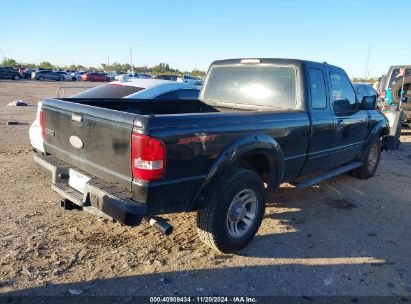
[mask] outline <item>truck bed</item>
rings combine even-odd
[[[190,113],[197,113],[220,112],[217,109],[199,100],[167,100],[123,99],[104,99],[100,98],[96,99],[90,99],[66,98],[61,100],[79,104],[108,109],[124,112],[143,115],[179,114]]]

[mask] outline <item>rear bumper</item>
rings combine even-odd
[[[117,186],[95,177],[59,160],[51,155],[43,155],[39,154],[34,156],[34,160],[38,165],[41,171],[51,178],[52,185],[52,189],[65,199],[69,200],[81,207],[86,211],[99,216],[114,219],[126,225],[133,226],[139,225],[143,217],[147,212],[147,205],[139,203],[132,199],[132,193]],[[71,168],[91,178],[84,186],[84,193],[79,192],[68,185],[69,168]]]

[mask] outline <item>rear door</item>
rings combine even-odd
[[[330,105],[325,74],[325,72],[320,65],[307,66],[309,97],[309,104],[311,120],[311,139],[306,162],[302,175],[310,174],[321,168],[329,167],[333,165],[333,149],[330,150],[330,144],[333,142],[336,129],[332,112]]]
[[[358,105],[355,92],[349,79],[343,70],[330,67],[328,70],[330,97],[334,118],[334,122],[336,130],[334,134],[333,143],[334,154],[333,160],[336,165],[347,163],[356,159],[360,152],[366,138],[368,125],[368,119],[366,111],[359,111]]]

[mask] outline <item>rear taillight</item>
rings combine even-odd
[[[147,181],[151,181],[161,179],[164,177],[165,170],[166,152],[164,144],[161,140],[153,138],[149,136],[132,133],[131,154],[131,162],[133,177]]]
[[[40,110],[39,115],[39,122],[41,130],[42,139],[45,140],[45,133],[44,118],[44,114],[43,110]]]
[[[379,95],[380,98],[382,99],[386,98],[386,91],[381,91]]]

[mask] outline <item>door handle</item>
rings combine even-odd
[[[337,124],[338,126],[338,128],[343,128],[345,124],[344,121],[345,120],[339,119]]]

